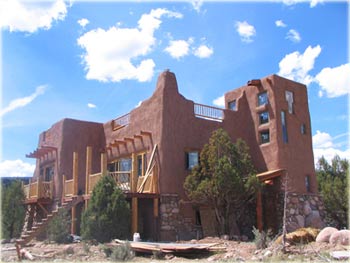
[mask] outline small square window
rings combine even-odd
[[[268,104],[268,99],[267,92],[263,92],[259,94],[258,95],[258,106],[259,106],[263,105]]]
[[[261,144],[269,143],[270,141],[270,137],[269,130],[264,131],[260,132],[260,140]]]
[[[194,152],[187,152],[186,155],[186,169],[191,170],[196,166],[199,164],[199,152],[192,151]]]
[[[229,102],[228,103],[228,108],[233,111],[236,111],[237,109],[236,100],[234,100]]]
[[[300,128],[301,134],[306,134],[306,125],[304,124],[302,124]]]
[[[268,111],[264,112],[259,113],[259,120],[260,124],[264,124],[269,122],[269,115]]]

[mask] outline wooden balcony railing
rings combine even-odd
[[[102,176],[102,173],[98,173],[94,174],[91,174],[89,177],[89,185],[88,194],[91,194],[95,186],[99,180]]]
[[[26,199],[30,199],[37,198],[37,199],[42,198],[48,198],[52,199],[53,195],[53,181],[44,181],[38,180],[34,182],[30,181],[28,185],[23,185],[23,189]]]
[[[131,172],[119,171],[115,171],[117,172],[108,172],[108,175],[112,177],[115,181],[117,185],[121,190],[126,191],[130,191],[131,189],[131,179],[130,181],[131,176]]]
[[[194,103],[194,113],[196,117],[203,118],[209,120],[219,121],[221,122],[224,118],[224,110],[220,108],[209,106],[201,104]]]

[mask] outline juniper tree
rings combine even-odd
[[[25,197],[24,193],[22,189],[22,185],[20,181],[17,180],[12,182],[7,186],[2,189],[2,205],[1,209],[2,215],[2,238],[10,238],[19,237],[20,233],[21,233],[24,222],[25,216],[25,212],[24,201]]]
[[[191,200],[200,204],[208,205],[214,209],[218,228],[218,234],[230,234],[230,230],[240,217],[247,204],[255,199],[255,194],[259,184],[255,175],[255,171],[248,150],[248,145],[241,139],[239,139],[233,144],[227,132],[222,129],[214,131],[208,143],[203,148],[200,154],[200,162],[198,166],[194,167],[191,173],[186,179],[184,185],[185,190],[188,196]]]
[[[108,242],[113,238],[126,239],[130,234],[130,210],[128,202],[125,199],[123,192],[117,186],[114,180],[109,176],[103,176],[95,186],[87,208],[82,217],[82,239],[94,239],[100,242]]]

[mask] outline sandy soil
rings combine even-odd
[[[137,254],[130,262],[188,262],[192,261],[209,262],[213,261],[238,262],[246,261],[249,262],[257,261],[270,262],[283,261],[328,262],[334,259],[329,255],[336,251],[348,251],[350,254],[350,247],[338,245],[331,245],[327,243],[319,243],[313,242],[306,244],[290,245],[286,247],[286,251],[283,253],[279,245],[272,244],[268,248],[261,250],[257,250],[254,242],[244,242],[230,241],[217,238],[207,238],[197,241],[192,241],[189,243],[216,243],[217,251],[203,255],[190,254],[187,258],[176,254],[156,255],[143,255]],[[106,257],[103,247],[110,246],[117,246],[114,242],[102,245],[100,244],[95,245],[84,243],[79,243],[59,245],[54,243],[49,244],[46,242],[33,242],[24,248],[34,256],[34,261],[67,262],[80,262],[84,261],[93,262],[99,262],[112,261],[111,258]],[[13,243],[1,244],[1,262],[7,262],[18,261],[17,254]]]

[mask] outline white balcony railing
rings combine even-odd
[[[201,118],[209,120],[217,121],[221,121],[220,122],[224,119],[224,110],[220,108],[210,106],[201,104],[194,103],[194,112],[195,116]]]

